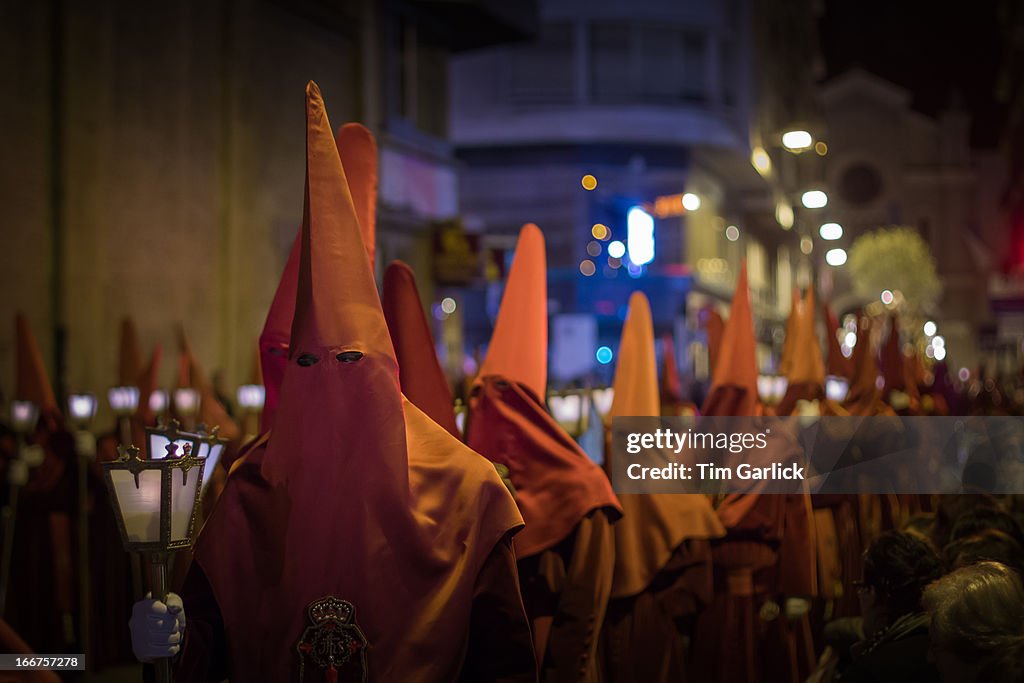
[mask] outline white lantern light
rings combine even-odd
[[[108,401],[116,416],[121,417],[129,416],[136,411],[139,399],[139,391],[137,387],[131,386],[120,386],[111,388],[108,392]]]
[[[614,387],[608,387],[592,390],[591,394],[594,406],[600,416],[604,417],[609,413],[614,399]]]
[[[87,424],[95,415],[97,408],[97,399],[93,394],[86,393],[82,394],[71,394],[68,398],[68,412],[71,419],[74,423],[83,426]]]
[[[586,430],[587,417],[589,413],[589,399],[585,393],[573,391],[559,394],[549,394],[548,403],[552,415],[559,424],[571,435],[575,438],[582,434]]]
[[[31,401],[13,400],[10,406],[10,418],[12,430],[16,433],[23,435],[32,433],[35,429],[38,418],[38,409]]]
[[[237,391],[237,400],[240,407],[246,410],[261,410],[265,402],[265,386],[257,384],[246,384],[239,387]]]
[[[849,383],[847,379],[838,376],[830,375],[826,377],[825,386],[825,393],[827,399],[838,402],[845,400],[849,389]]]
[[[151,412],[157,415],[161,415],[167,411],[169,402],[168,393],[164,390],[160,389],[156,389],[150,394],[149,401],[149,408]]]
[[[174,404],[176,412],[183,417],[189,417],[195,415],[199,408],[199,404],[200,398],[197,390],[190,388],[177,388],[174,393]]]

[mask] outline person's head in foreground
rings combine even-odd
[[[914,534],[891,530],[881,535],[871,543],[864,556],[864,577],[859,593],[865,635],[870,638],[891,627],[899,620],[921,612],[920,606],[922,593],[925,587],[941,575],[942,565],[940,558],[932,546]]]
[[[1005,565],[995,562],[980,562],[954,571],[927,587],[923,597],[923,605],[931,617],[930,640],[930,654],[946,683],[999,683],[1024,680],[1024,586],[1019,575]]]

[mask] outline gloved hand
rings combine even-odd
[[[147,593],[146,598],[135,603],[129,624],[132,640],[132,648],[137,659],[144,663],[151,663],[154,659],[172,657],[178,653],[185,632],[186,620],[182,599],[174,593],[169,593],[166,602],[152,599],[152,593]]]

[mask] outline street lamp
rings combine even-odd
[[[206,459],[199,456],[202,435],[180,431],[177,421],[172,421],[168,427],[146,428],[146,452],[143,458],[135,445],[119,447],[120,458],[116,461],[101,463],[125,551],[144,554],[156,570],[155,595],[164,602],[167,597],[167,564],[169,555],[175,551],[189,548],[192,544]],[[155,662],[158,682],[170,681],[170,659],[164,658]]]
[[[811,147],[813,143],[813,138],[809,132],[805,130],[791,130],[782,134],[782,144],[789,152],[801,152]]]
[[[831,222],[823,223],[819,228],[819,234],[821,238],[826,241],[834,241],[840,239],[843,234],[843,228],[839,223]]]
[[[847,261],[848,256],[846,251],[841,248],[834,248],[826,251],[825,258],[826,262],[829,266],[836,267],[844,265]]]
[[[828,202],[828,196],[824,191],[815,189],[806,191],[801,195],[801,202],[805,208],[814,209],[822,208],[826,206]]]

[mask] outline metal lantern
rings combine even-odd
[[[197,456],[204,461],[204,467],[200,495],[204,493],[210,482],[228,441],[218,437],[219,426],[215,426],[208,430],[205,425],[200,425],[198,432],[199,439]]]
[[[614,387],[601,388],[594,389],[591,393],[594,406],[598,413],[602,418],[606,417],[610,411],[614,400]]]
[[[161,389],[154,389],[150,395],[148,405],[151,412],[155,415],[159,416],[164,414],[168,410],[169,400],[167,392]]]
[[[178,423],[173,421],[167,428],[146,428],[146,456],[141,458],[137,446],[119,447],[119,460],[102,463],[106,483],[110,493],[125,550],[149,553],[161,553],[189,547],[191,543],[200,496],[205,460],[197,455],[201,436],[180,431]]]
[[[582,390],[572,390],[563,392],[549,394],[548,403],[552,416],[572,437],[577,438],[586,431],[590,409],[590,401],[589,392]]]
[[[239,406],[243,409],[249,411],[259,411],[264,407],[265,401],[265,386],[257,384],[247,384],[239,386],[237,393],[237,401]]]
[[[39,414],[37,406],[30,401],[14,400],[10,406],[10,416],[11,428],[15,433],[23,436],[32,433],[35,429]]]
[[[768,405],[774,405],[780,402],[785,395],[788,388],[788,381],[785,376],[769,375],[759,375],[757,381],[757,386],[759,395],[762,402]]]
[[[120,386],[111,388],[108,392],[108,401],[112,409],[117,417],[125,417],[129,416],[136,411],[139,399],[139,389],[134,386]]]
[[[94,394],[87,393],[81,394],[70,394],[67,401],[68,409],[68,413],[73,423],[83,429],[92,420],[97,410],[97,400]]]
[[[827,399],[838,402],[845,400],[849,390],[849,381],[841,376],[828,375],[825,381],[825,394]]]
[[[198,391],[191,388],[180,388],[175,390],[174,395],[174,406],[177,413],[184,417],[189,417],[193,416],[198,412],[200,399]]]

